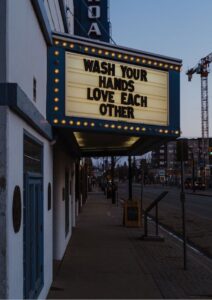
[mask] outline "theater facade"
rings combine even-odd
[[[153,147],[175,139],[180,136],[180,78],[181,60],[112,44],[109,33],[108,10],[107,0],[18,0],[0,0],[0,60],[1,64],[0,73],[0,299],[26,298],[43,299],[47,297],[53,278],[53,269],[61,263],[72,234],[73,228],[77,226],[77,219],[87,198],[87,171],[89,158],[93,156],[123,156],[140,155],[150,151]]]

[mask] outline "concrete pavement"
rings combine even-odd
[[[166,232],[161,232],[165,238],[165,242],[146,242],[139,239],[142,234],[143,229],[129,228],[122,227],[122,208],[111,204],[111,199],[106,199],[102,192],[89,193],[90,194],[87,202],[78,218],[77,224],[63,260],[58,270],[48,296],[48,298],[91,299],[117,299],[178,298],[182,299],[195,298],[212,298],[212,262],[208,259],[190,249],[188,251],[188,271],[183,271],[182,250],[182,246],[180,242]],[[150,224],[150,229],[154,227]]]

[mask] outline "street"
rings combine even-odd
[[[212,218],[212,196],[211,192],[202,192],[211,195],[211,197],[190,194],[191,190],[186,190],[186,228],[188,241],[207,255],[212,257],[212,228],[211,224]],[[159,216],[159,223],[166,226],[169,229],[181,236],[182,230],[181,203],[180,198],[180,189],[175,187],[152,185],[145,185],[143,192],[143,209],[147,208],[158,195],[163,191],[167,190],[170,193],[163,199],[162,199],[158,206]],[[127,183],[119,183],[119,199],[126,199],[128,192],[128,184]],[[133,184],[133,199],[140,201],[141,188],[139,184]],[[150,214],[150,215],[154,216],[154,207]]]

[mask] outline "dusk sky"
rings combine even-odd
[[[200,75],[194,74],[192,81],[189,83],[185,73],[188,68],[195,66],[200,59],[212,52],[212,19],[211,15],[212,9],[212,0],[110,0],[110,15],[112,26],[112,36],[116,43],[120,45],[154,53],[178,58],[183,60],[183,68],[181,74],[181,124],[182,136],[187,137],[197,137],[201,136],[201,85]],[[209,76],[209,135],[212,136],[212,72]]]

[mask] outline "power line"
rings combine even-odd
[[[80,27],[84,32],[86,35],[87,36],[89,37],[87,31],[86,30],[79,20],[70,9],[67,5],[66,10],[66,12],[69,11]]]

